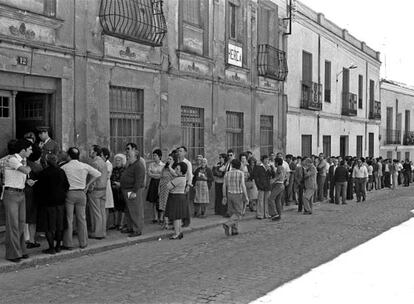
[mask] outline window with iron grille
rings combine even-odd
[[[20,1],[12,0],[0,0],[0,3],[3,4],[10,5],[10,6],[18,8],[22,10],[29,11],[35,13],[44,15],[50,17],[55,17],[56,13],[56,0],[39,0],[35,1],[31,0],[18,0]]]
[[[363,75],[359,75],[358,78],[358,108],[361,109],[363,108]]]
[[[226,150],[231,149],[235,152],[237,157],[242,153],[244,148],[243,144],[244,130],[243,116],[244,116],[242,112],[233,112],[227,111],[226,114]]]
[[[323,138],[323,152],[326,157],[330,157],[331,155],[331,136],[329,135],[324,135]]]
[[[144,91],[141,89],[128,88],[115,86],[111,86],[110,89],[109,105],[110,111],[110,148],[113,153],[117,153],[125,150],[125,145],[129,142],[136,143],[140,152],[143,153],[143,126],[144,104]]]
[[[237,21],[238,23],[237,16],[237,6],[233,3],[229,3],[229,35],[231,39],[237,39]]]
[[[182,141],[183,145],[187,147],[187,155],[189,160],[195,160],[197,155],[204,155],[204,109],[195,107],[181,106],[181,119]]]
[[[10,115],[10,102],[9,97],[4,96],[0,96],[0,118],[8,118]]]
[[[264,155],[269,155],[274,151],[273,140],[273,116],[264,115],[260,115],[260,152],[261,156]]]
[[[180,0],[180,15],[181,15],[179,24],[180,26],[180,40],[181,50],[200,55],[207,56],[209,48],[209,42],[208,37],[209,33],[208,29],[209,19],[209,0]]]
[[[167,30],[165,19],[163,12],[163,0],[101,0],[101,4],[99,14],[100,22],[103,29],[103,33],[109,35],[143,44],[147,44],[153,46],[161,46],[162,42]]]

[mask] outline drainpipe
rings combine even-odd
[[[321,37],[322,36],[318,35],[318,90],[319,90],[321,82],[321,76],[320,78],[321,70]],[[317,118],[317,150],[319,154],[322,151],[319,151],[320,143],[320,114],[318,111]],[[321,91],[320,93],[322,93]],[[322,103],[322,100],[321,101]],[[322,109],[323,111],[323,108]]]
[[[73,31],[72,35],[73,39],[72,43],[73,51],[73,119],[74,141],[74,145],[77,146],[77,142],[78,136],[77,132],[76,119],[76,0],[73,0]]]
[[[371,110],[370,107],[371,106],[369,98],[369,92],[368,94],[369,88],[368,67],[368,61],[366,61],[366,78],[365,76],[366,82],[366,88],[365,92],[366,97],[366,101],[365,120],[365,155],[367,155],[368,129],[369,110]],[[359,78],[358,81],[359,83]]]

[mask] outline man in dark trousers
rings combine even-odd
[[[404,184],[405,187],[408,187],[410,182],[411,176],[411,165],[409,159],[406,159],[406,160],[403,165]]]
[[[332,158],[332,163],[328,171],[329,185],[329,189],[330,203],[335,203],[335,189],[334,174],[338,166],[338,161],[336,158]]]
[[[144,224],[144,212],[143,197],[142,193],[145,186],[145,169],[140,159],[139,152],[135,143],[128,143],[126,146],[126,151],[128,164],[121,177],[120,182],[121,189],[124,196],[127,207],[126,209],[128,228],[121,232],[128,233],[128,237],[136,237],[141,235]]]
[[[342,198],[342,204],[346,204],[347,191],[347,187],[349,175],[349,172],[346,166],[344,161],[341,161],[340,166],[337,167],[334,173],[333,180],[334,185],[335,183],[335,204],[339,204],[339,200],[341,196]]]

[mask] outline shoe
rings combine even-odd
[[[50,248],[42,250],[43,253],[48,254],[56,254],[56,252],[54,248]]]
[[[61,246],[61,250],[64,250],[69,251],[73,250],[73,248],[65,246]]]
[[[281,216],[279,215],[274,215],[276,216],[272,216],[271,219],[273,221],[277,221],[281,219]]]
[[[80,246],[80,249],[84,249],[88,246],[86,245],[82,246]]]
[[[358,203],[362,201],[358,199],[356,202]]]
[[[21,258],[17,258],[13,259],[6,259],[12,262],[17,263],[21,262]]]
[[[345,202],[343,202],[342,205],[347,205],[347,203]]]
[[[29,255],[27,254],[23,254],[21,258],[22,259],[28,259],[29,257]]]
[[[301,207],[299,210],[298,208],[298,212],[302,212],[302,211]]]
[[[134,231],[132,229],[124,228],[122,230],[121,228],[121,233],[131,233]]]
[[[27,249],[37,248],[40,247],[40,244],[36,242],[32,243],[33,242],[28,242],[26,246]]]
[[[158,219],[153,219],[152,222],[153,224],[158,223]]]
[[[61,251],[61,246],[56,246],[55,248],[55,252],[58,253],[62,252]]]
[[[178,239],[182,239],[183,238],[183,234],[181,233],[177,235],[172,235],[168,238],[172,240]]]
[[[230,227],[228,225],[224,224],[221,226],[223,226],[224,232],[226,236],[230,236]]]
[[[128,233],[128,237],[137,237],[142,235],[142,232],[133,232],[129,234]]]
[[[256,219],[262,220],[264,218],[256,216]]]
[[[105,239],[105,237],[98,237],[90,236],[87,238],[92,239],[100,240]]]
[[[108,230],[116,230],[117,228],[117,226],[115,225],[113,225],[109,227]]]
[[[304,213],[302,214],[306,215],[310,215],[313,213],[309,211],[304,211]]]
[[[361,200],[364,201],[366,200],[365,197]]]

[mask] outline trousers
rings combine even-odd
[[[258,190],[258,200],[256,208],[256,217],[261,219],[270,217],[269,216],[268,201],[268,199],[270,195],[270,191],[266,191]]]
[[[5,255],[6,259],[12,259],[21,258],[26,252],[26,247],[24,235],[24,228],[26,219],[26,215],[25,196],[24,192],[18,192],[11,189],[6,189],[4,193],[3,200],[4,204],[6,221],[5,230]]]
[[[335,185],[335,203],[338,204],[339,204],[339,199],[342,198],[342,204],[346,203],[347,189],[347,183],[346,181],[344,182],[336,182]]]
[[[277,215],[281,216],[282,212],[282,204],[283,194],[285,189],[284,184],[279,183],[275,183],[277,184],[272,185],[272,190],[269,197],[269,207],[270,215],[272,216]]]
[[[73,247],[73,217],[75,212],[75,214],[77,233],[80,247],[87,247],[88,237],[86,218],[86,200],[87,202],[86,194],[82,191],[78,191],[68,190],[65,203],[66,216],[67,228],[64,232],[63,239],[63,245],[66,247]]]
[[[228,214],[230,215],[230,219],[225,223],[228,226],[232,228],[232,232],[238,232],[238,226],[240,221],[242,217],[243,207],[243,195],[242,193],[238,194],[227,193],[227,198]]]
[[[136,233],[142,233],[143,228],[144,224],[144,213],[143,196],[142,194],[144,189],[140,188],[136,193],[136,198],[128,198],[128,193],[131,190],[123,190],[123,192],[126,204],[126,208],[127,224],[129,229]]]
[[[106,212],[105,208],[106,196],[106,190],[94,190],[88,194],[88,205],[90,216],[90,226],[91,228],[89,234],[92,237],[106,237]]]
[[[366,197],[366,179],[364,178],[355,178],[355,188],[357,199],[358,202],[361,198],[361,196],[364,200]]]

